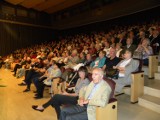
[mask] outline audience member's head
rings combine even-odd
[[[142,42],[142,46],[148,47],[150,44],[150,40],[147,38],[145,38]]]
[[[107,41],[105,41],[104,44],[105,48],[109,48],[110,47],[110,43]]]
[[[140,30],[139,35],[139,36],[141,39],[145,38],[145,31],[144,30]]]
[[[116,49],[115,48],[111,48],[109,52],[109,56],[112,58],[116,57]]]
[[[116,47],[115,48],[116,50],[120,50],[122,45],[121,43],[116,43]]]
[[[153,32],[153,37],[155,38],[159,35],[159,31],[156,29],[154,29]]]
[[[131,45],[133,43],[133,39],[129,37],[128,37],[126,41],[127,46],[128,45]]]
[[[126,51],[125,49],[124,58],[124,59],[128,60],[128,59],[132,58],[132,54],[133,54],[131,50],[127,49]]]
[[[91,53],[90,55],[89,52],[86,56],[86,60],[89,61],[93,60],[92,59]]]
[[[78,53],[76,49],[72,50],[72,55],[71,53],[72,57],[77,56],[77,52]]]
[[[85,66],[81,66],[78,70],[79,77],[83,79],[87,77],[88,75],[88,71],[86,67]]]
[[[102,59],[105,55],[106,57],[106,52],[104,51],[100,51],[99,54],[99,58]]]
[[[150,27],[149,30],[148,30],[150,35],[153,35],[153,31],[156,29],[154,27]]]
[[[79,56],[81,59],[85,59],[86,56],[84,52],[81,52]]]
[[[49,65],[49,60],[48,59],[44,59],[43,62],[45,65]]]
[[[92,72],[92,76],[93,82],[94,84],[98,84],[103,78],[104,73],[102,69],[100,68],[94,68]]]

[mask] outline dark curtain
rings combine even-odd
[[[0,22],[0,56],[3,56],[8,54],[12,52],[17,49],[22,48],[28,47],[28,46],[40,43],[47,41],[51,41],[54,40],[55,34],[54,36],[54,31],[55,30],[51,29],[36,27],[29,26],[14,24],[10,23],[6,23]]]

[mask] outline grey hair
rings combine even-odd
[[[150,44],[150,40],[147,38],[143,39],[146,40],[148,44],[149,46]]]
[[[99,73],[102,77],[104,75],[104,71],[100,68],[94,68],[93,71],[96,70],[98,70]]]

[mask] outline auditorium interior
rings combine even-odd
[[[0,120],[92,120],[118,120],[160,120],[160,13],[160,0],[1,0],[0,3]],[[87,93],[87,91],[95,79],[93,74],[95,70],[102,71],[103,75],[102,79],[108,85],[110,92],[108,96],[104,98],[105,93],[98,93],[97,98],[93,97],[95,92],[101,89],[100,87],[93,88],[87,98],[87,104],[83,101],[83,105],[80,104],[82,91]],[[87,105],[86,110],[87,119],[80,118],[77,113],[67,113],[65,118],[62,117],[64,111],[73,106],[79,106],[84,107]],[[90,83],[81,83],[83,76],[81,73],[85,74],[84,80],[87,79]],[[106,98],[105,106],[97,104],[104,101]],[[56,100],[48,106],[44,107],[51,100]],[[58,95],[62,96],[61,100],[55,99]],[[64,96],[71,99],[66,102]],[[92,99],[95,99],[95,104],[92,104]],[[59,105],[60,110],[57,110],[56,105]],[[89,108],[93,110],[94,114],[89,111]],[[72,117],[73,115],[77,115],[76,119]],[[103,98],[98,99],[101,94]],[[94,119],[91,115],[95,115]],[[82,88],[87,88],[86,91]],[[79,88],[81,85],[82,89]]]

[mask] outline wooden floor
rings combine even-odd
[[[17,79],[12,75],[13,73],[9,71],[11,70],[0,69],[0,120],[56,120],[56,114],[53,108],[51,107],[48,108],[43,112],[42,113],[37,111],[32,110],[31,106],[34,105],[40,105],[44,103],[48,100],[49,100],[50,96],[48,93],[48,91],[45,91],[44,98],[39,100],[36,100],[33,98],[34,96],[33,90],[35,90],[34,86],[31,87],[31,91],[26,93],[21,92],[25,89],[25,86],[19,86],[16,84],[21,83],[22,79]]]

